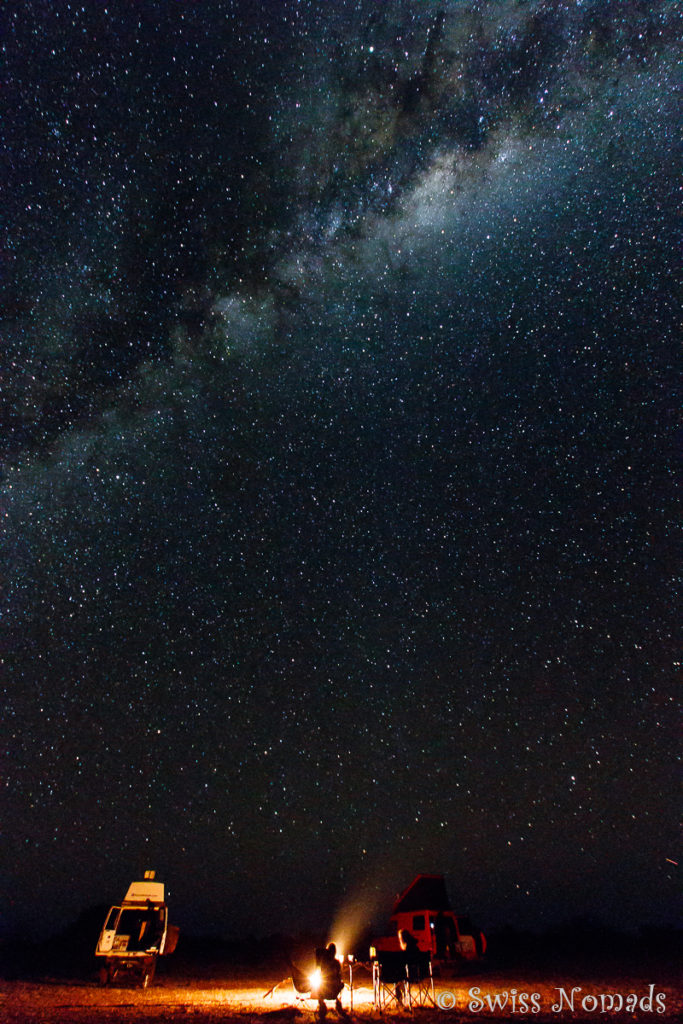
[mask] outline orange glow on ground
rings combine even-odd
[[[48,979],[41,982],[0,982],[0,1003],[3,1021],[19,1024],[107,1024],[123,1020],[133,1024],[158,1024],[189,1013],[198,1024],[234,1021],[266,1023],[270,1019],[295,1017],[303,1023],[313,1020],[318,1000],[297,995],[291,980],[265,973],[249,977],[202,980],[161,977],[147,990],[114,986],[102,987],[90,980],[64,984]],[[550,976],[526,970],[508,974],[481,974],[465,977],[435,979],[436,1006],[418,1009],[422,1024],[444,1024],[456,1014],[461,1022],[534,1020],[534,1024],[573,1024],[601,1019],[608,1024],[633,1024],[633,1020],[655,1019],[663,1024],[682,1019],[683,991],[669,978],[656,983],[657,991],[665,994],[665,1012],[652,1014],[622,1012],[598,1014],[591,1009],[590,996],[608,992],[635,992],[644,997],[651,981],[644,977],[607,977],[601,981],[576,974]],[[513,992],[539,993],[540,1009],[533,1017],[496,1006],[483,1012],[468,1009],[475,986],[480,999]],[[368,1022],[379,1019],[373,1004],[371,975],[360,966],[355,974],[353,996],[353,1019]],[[589,997],[588,1010],[577,1004],[575,1011],[551,1012],[557,997],[557,986],[580,986],[581,997]],[[386,1009],[381,1016],[388,1020],[416,1020],[407,1009]],[[342,994],[342,1004],[347,1011],[352,1008],[348,986]],[[331,1004],[328,1020],[336,1020]]]

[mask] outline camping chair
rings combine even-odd
[[[308,1007],[311,1001],[317,1009],[319,999],[318,992],[312,983],[310,974],[298,967],[288,958],[291,980],[294,988],[296,1001]],[[351,1009],[353,1005],[353,979],[352,970],[349,970],[349,985],[343,984],[338,996],[340,1002],[343,991],[349,988]],[[285,983],[288,979],[276,983],[269,991],[265,993],[264,998],[270,996],[280,985]],[[325,1002],[334,1002],[332,995],[324,996]],[[345,1010],[342,1015],[347,1015]],[[341,1008],[338,1013],[342,1013]]]
[[[437,1006],[435,996],[431,959],[431,952],[413,952],[407,965],[408,983],[408,999],[410,1010],[414,1007]]]
[[[307,973],[294,965],[289,959],[290,975],[273,985],[264,995],[264,999],[272,996],[275,991],[291,979],[297,1001],[304,1002],[311,999],[311,984]]]
[[[373,994],[373,1001],[375,1009],[381,1012],[388,1008],[395,1007],[399,1009],[406,1003],[409,1007],[408,978],[408,968],[404,952],[378,951],[372,962]]]
[[[430,952],[412,952],[408,960],[404,951],[398,952],[379,951],[373,962],[373,1001],[375,1008],[381,1012],[388,1008],[405,1008],[412,1011],[413,1007],[436,1006]]]

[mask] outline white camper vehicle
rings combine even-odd
[[[101,958],[100,980],[103,985],[125,976],[137,980],[143,987],[147,987],[154,975],[158,956],[173,953],[177,942],[178,929],[168,924],[168,909],[165,901],[164,884],[154,880],[155,872],[147,871],[143,881],[134,882],[130,885],[123,901],[110,909],[99,937],[95,953],[96,957]]]

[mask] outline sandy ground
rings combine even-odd
[[[421,1021],[426,1024],[483,1020],[508,1021],[558,1022],[597,1020],[611,1024],[648,1021],[683,1021],[683,987],[669,969],[663,977],[608,975],[603,978],[544,974],[530,972],[486,973],[466,979],[438,979],[435,984],[435,1003],[409,1012],[393,1008],[377,1011],[373,1005],[370,975],[360,970],[354,980],[353,1005],[348,987],[343,994],[343,1005],[355,1021]],[[202,981],[161,976],[146,990],[115,986],[101,987],[94,981],[65,982],[54,980],[0,982],[0,1023],[5,1024],[95,1024],[155,1022],[189,1020],[199,1024],[226,1021],[283,1024],[292,1021],[309,1024],[315,1019],[315,1003],[298,998],[289,979],[267,996],[268,989],[282,978],[265,973],[248,978]],[[328,1021],[338,1020],[336,1013],[330,1008]]]

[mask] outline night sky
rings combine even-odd
[[[667,0],[391,0],[25,0],[2,3],[1,447],[3,780],[0,906],[2,935],[49,935],[86,907],[116,901],[145,867],[167,883],[172,916],[187,931],[235,936],[329,927],[352,906],[360,923],[389,912],[392,897],[420,871],[445,873],[453,905],[489,930],[507,923],[540,930],[583,914],[623,928],[680,921],[676,708],[679,662],[676,493],[681,323],[681,5]]]

